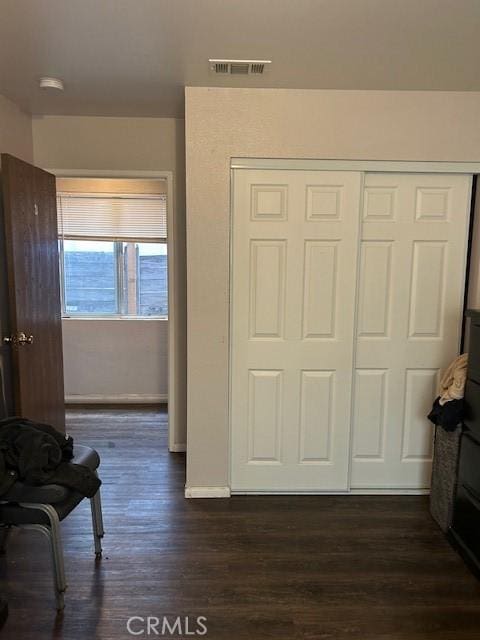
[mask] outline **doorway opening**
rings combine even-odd
[[[172,317],[174,307],[173,294],[173,261],[171,201],[171,178],[168,174],[143,176],[64,175],[57,171],[57,200],[65,392],[66,406],[93,406],[99,408],[115,405],[139,409],[146,406],[159,408],[165,414],[168,405],[168,442],[174,441],[173,389],[174,362],[172,346],[174,342]]]

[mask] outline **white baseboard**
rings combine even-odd
[[[186,444],[174,444],[169,447],[169,451],[172,452],[186,452]]]
[[[231,494],[229,487],[215,486],[211,487],[185,487],[185,498],[229,498]]]
[[[68,404],[151,404],[166,403],[168,402],[168,398],[167,394],[154,394],[150,395],[146,394],[115,394],[109,395],[95,394],[81,395],[73,394],[65,396],[65,403]]]
[[[386,489],[363,489],[351,489],[350,492],[351,495],[362,495],[379,496],[383,495],[400,496],[406,496],[413,495],[411,496],[422,495],[430,495],[430,489],[426,488],[421,488],[417,489],[409,488],[400,489],[396,488]]]
[[[214,486],[207,486],[205,487],[185,487],[185,498],[228,498],[234,495],[288,495],[292,496],[310,495],[325,496],[329,495],[346,496],[352,496],[367,495],[371,496],[392,495],[402,496],[429,495],[430,489],[413,489],[409,488],[403,489],[352,489],[348,491],[305,492],[243,491],[231,491],[230,487]],[[175,445],[180,447],[183,445]]]
[[[230,495],[276,495],[301,496],[305,495],[324,496],[357,496],[361,495],[368,496],[407,496],[430,495],[430,489],[414,489],[408,488],[404,489],[394,488],[381,489],[380,487],[373,489],[354,489],[343,491],[282,491],[260,490],[256,491],[238,490],[232,490]]]

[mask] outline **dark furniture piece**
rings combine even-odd
[[[82,501],[83,497],[80,493],[58,485],[28,486],[20,482],[16,482],[9,491],[0,497],[0,548],[4,550],[10,528],[19,527],[36,530],[48,537],[53,566],[56,604],[58,610],[64,609],[64,593],[67,586],[65,578],[63,555],[59,523]],[[90,500],[96,558],[100,558],[102,553],[101,540],[104,534],[100,495],[100,489]],[[72,464],[81,464],[89,467],[92,471],[96,471],[100,463],[99,455],[94,449],[80,445],[75,445]]]
[[[472,569],[480,575],[480,310],[471,310],[466,314],[470,319],[470,332],[468,348],[469,359],[465,392],[465,404],[464,427],[461,438],[457,485],[454,507],[453,520],[449,533],[449,537]]]

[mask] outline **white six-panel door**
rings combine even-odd
[[[231,369],[231,411],[232,433],[231,486],[234,491],[294,491],[345,490],[348,486],[349,450],[356,278],[361,174],[344,172],[274,171],[238,170],[234,174]]]
[[[422,174],[366,174],[365,179],[361,227],[360,274],[355,367],[351,488],[427,488],[430,483],[433,427],[426,417],[437,394],[439,374],[458,353],[461,326],[471,185],[471,177],[462,175]]]
[[[439,372],[457,353],[460,333],[471,178],[463,175],[377,174],[326,171],[252,170],[234,170],[232,237],[231,359],[231,487],[233,491],[298,492],[344,491],[350,489],[416,489],[429,486],[432,428],[425,418],[436,392]]]

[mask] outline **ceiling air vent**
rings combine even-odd
[[[267,65],[271,64],[271,60],[237,60],[215,59],[209,59],[210,70],[215,74],[224,75],[259,75],[263,74]]]

